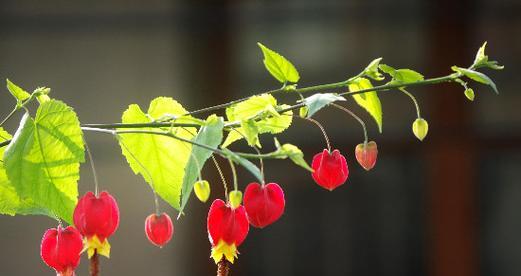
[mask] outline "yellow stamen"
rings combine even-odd
[[[83,252],[87,251],[88,257],[89,259],[96,253],[105,257],[110,258],[110,245],[107,238],[102,243],[100,240],[96,235],[93,236],[85,239]]]
[[[228,244],[222,240],[220,240],[219,243],[212,248],[211,257],[215,262],[216,264],[220,261],[222,260],[223,256],[231,263],[233,264],[235,258],[238,258],[237,253],[238,255],[237,247],[236,249],[235,243],[231,244],[232,245]]]

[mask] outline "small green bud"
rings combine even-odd
[[[428,123],[425,119],[421,118],[418,118],[413,122],[412,129],[415,136],[421,141],[425,138],[428,132]]]
[[[464,92],[465,96],[471,101],[473,101],[475,97],[475,96],[474,92],[472,88],[467,88]]]
[[[236,190],[229,192],[229,202],[233,210],[234,209],[238,207],[239,207],[242,202],[242,192],[237,190]]]
[[[200,201],[202,202],[206,202],[208,199],[210,195],[211,190],[210,187],[209,182],[205,180],[199,180],[201,181],[197,181],[194,185],[194,188],[195,194]]]
[[[308,107],[306,106],[302,107],[299,110],[299,116],[302,118],[306,118],[308,113]]]

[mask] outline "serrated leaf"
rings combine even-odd
[[[78,194],[77,185],[80,162],[84,162],[84,150],[82,133],[78,119],[72,108],[60,101],[53,100],[40,104],[35,119],[25,114],[17,131],[4,154],[4,165],[9,181],[22,201],[34,205],[28,209],[21,211],[31,213],[46,213],[55,215],[70,223],[72,219],[72,213],[76,203]]]
[[[284,109],[290,106],[286,105],[277,106],[277,100],[271,95],[265,94],[258,96],[254,96],[245,101],[232,106],[226,109],[227,119],[232,122],[241,122],[245,120],[249,120],[255,118],[260,118],[253,122],[259,133],[270,133],[274,134],[282,132],[290,126],[292,121],[292,111],[285,112],[284,114],[279,114],[276,109]],[[245,131],[242,127],[238,127],[235,131],[230,131],[222,146],[222,147],[226,147],[236,141],[244,138],[243,135],[246,136]],[[256,144],[260,147],[260,142]]]
[[[382,112],[381,103],[377,94],[374,90],[370,92],[352,95],[354,100],[370,114],[378,125],[379,132],[381,133],[383,124],[382,119]],[[364,78],[359,78],[348,85],[350,91],[353,92],[366,89],[369,89],[373,87],[371,83],[368,79]]]
[[[182,185],[184,176],[184,171],[192,149],[191,145],[173,138],[164,136],[149,134],[120,134],[123,144],[120,143],[122,152],[134,173],[141,174],[147,183],[152,186],[159,196],[176,209],[180,209],[180,202]],[[182,115],[188,113],[180,104],[171,98],[164,97],[160,97],[153,100],[150,104],[147,114],[142,111],[138,105],[133,104],[123,113],[122,120],[123,123],[147,123],[160,118],[167,114],[176,115]],[[177,136],[187,139],[192,139],[196,129],[194,128],[185,128],[175,127],[171,129]],[[139,128],[142,130],[152,130],[157,131],[157,129],[143,128]],[[139,160],[137,162],[133,157]]]
[[[347,100],[343,97],[332,93],[318,93],[304,99],[304,105],[305,103],[308,109],[307,112],[307,118],[311,117],[318,111],[324,107],[336,101],[345,101]]]
[[[205,163],[211,156],[213,152],[198,146],[192,146],[192,152],[189,160],[185,168],[182,186],[182,191],[180,213],[184,210],[192,191],[197,178]],[[193,141],[199,144],[203,144],[215,148],[222,142],[224,122],[223,118],[212,115],[206,119],[206,125],[200,128],[198,134],[194,137]]]
[[[6,81],[8,91],[14,96],[18,103],[19,102],[20,103],[30,97],[30,94],[12,82],[8,79]]]
[[[247,159],[241,157],[235,153],[226,148],[222,148],[222,150],[226,156],[234,162],[242,166],[250,172],[259,182],[260,183],[262,183],[262,175],[258,167]]]
[[[266,68],[272,76],[276,78],[279,82],[283,83],[290,82],[294,83],[298,82],[300,77],[298,72],[292,63],[282,56],[276,52],[268,48],[259,42],[258,45],[261,49],[263,53],[264,57],[263,61]]]
[[[382,64],[380,64],[379,67],[382,71],[388,74],[392,77],[392,81],[389,83],[410,83],[417,82],[423,80],[424,80],[424,76],[421,74],[413,70],[409,69],[396,69],[388,65]]]
[[[384,79],[384,77],[379,71],[379,65],[382,59],[381,56],[380,58],[374,59],[364,70],[364,74],[369,77],[375,80],[380,81]]]
[[[297,165],[311,172],[313,172],[313,170],[309,165],[304,159],[304,155],[303,153],[297,146],[287,143],[281,146],[280,145],[276,139],[276,145],[278,149],[277,153],[281,155],[284,159],[288,157]]]
[[[254,120],[251,119],[241,120],[241,129],[243,132],[238,134],[243,134],[245,137],[247,141],[249,146],[257,146],[261,147],[258,136],[259,134],[259,130]]]
[[[454,71],[460,73],[473,80],[481,83],[489,85],[493,89],[496,94],[500,94],[499,93],[495,84],[489,77],[484,74],[483,73],[468,69],[455,66],[453,66],[452,69]]]
[[[490,68],[496,70],[500,70],[504,69],[504,66],[498,65],[498,61],[489,61],[489,57],[485,54],[485,50],[487,43],[488,42],[484,42],[484,43],[478,50],[475,57],[472,67],[473,68],[485,67]]]

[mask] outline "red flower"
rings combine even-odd
[[[377,144],[373,141],[369,141],[371,142],[358,144],[355,149],[355,154],[356,158],[359,163],[364,169],[368,171],[374,167],[377,159],[377,155],[378,153]]]
[[[334,150],[331,154],[325,148],[324,151],[315,155],[312,162],[312,167],[314,171],[312,174],[312,176],[316,183],[322,187],[331,191],[341,185],[344,184],[348,177],[349,172],[346,160],[344,156],[340,154],[339,150]]]
[[[97,197],[91,192],[87,192],[78,202],[73,215],[74,224],[81,234],[86,238],[89,258],[96,252],[99,254],[109,257],[110,251],[110,245],[107,240],[116,230],[119,224],[119,209],[116,201],[109,193],[104,191]]]
[[[232,208],[222,200],[216,199],[212,204],[209,211],[207,219],[207,226],[210,243],[212,244],[212,257],[217,264],[224,256],[231,263],[237,256],[237,248],[245,239],[249,230],[249,224],[244,206],[240,205],[234,209]]]
[[[281,187],[275,183],[270,183],[266,185],[261,185],[258,183],[250,183],[246,189],[244,199],[244,205],[250,222],[254,227],[262,228],[273,223],[280,218],[284,211],[285,205],[284,193]]]
[[[172,221],[169,215],[165,213],[159,214],[161,215],[152,214],[147,217],[145,223],[145,232],[147,237],[151,243],[157,246],[162,247],[171,240],[174,230]]]
[[[75,268],[80,264],[80,257],[83,247],[83,243],[81,235],[74,227],[70,226],[64,229],[60,226],[57,228],[48,229],[44,234],[41,243],[41,249],[40,254],[43,261],[50,267],[56,270],[58,276],[73,276]]]

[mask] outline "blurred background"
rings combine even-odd
[[[384,115],[384,134],[378,134],[373,120],[351,100],[346,103],[365,119],[370,129],[370,137],[378,142],[379,159],[374,171],[364,172],[354,159],[354,147],[363,140],[362,129],[352,118],[334,109],[322,111],[315,117],[323,123],[334,146],[346,154],[351,171],[349,183],[329,193],[316,185],[308,174],[288,161],[272,161],[266,163],[266,178],[281,184],[286,192],[286,212],[278,222],[263,230],[252,229],[232,270],[232,275],[430,275],[434,276],[521,275],[521,145],[521,95],[516,77],[521,68],[521,2],[514,0],[424,0],[342,1],[338,0],[242,1],[121,0],[99,1],[16,1],[0,0],[0,79],[8,78],[30,91],[38,86],[51,86],[53,96],[73,106],[83,123],[119,122],[121,114],[130,103],[138,103],[145,110],[150,100],[158,96],[171,96],[192,110],[275,88],[279,85],[265,71],[257,40],[285,55],[301,72],[301,86],[340,81],[356,74],[375,58],[382,56],[385,63],[400,68],[413,68],[428,77],[446,75],[454,64],[469,66],[482,42],[488,40],[487,54],[507,68],[500,72],[487,71],[497,84],[501,94],[497,96],[488,87],[472,83],[477,99],[469,103],[459,85],[442,85],[410,89],[420,100],[423,115],[430,123],[430,133],[423,143],[414,138],[410,128],[415,116],[414,106],[407,97],[397,92],[381,92]],[[114,140],[102,134],[85,133],[95,159],[102,186],[118,198],[122,216],[120,228],[110,241],[113,247],[110,261],[102,259],[102,275],[214,275],[216,267],[209,258],[210,248],[206,232],[206,213],[210,205],[191,200],[185,217],[176,222],[173,242],[161,250],[151,245],[144,236],[144,218],[154,211],[152,194],[141,178],[133,175]],[[53,275],[39,258],[39,243],[44,230],[57,224],[47,217],[2,217],[0,221],[0,275]],[[278,137],[280,141],[300,145],[309,163],[313,155],[325,147],[319,130],[305,122],[295,120],[294,127]],[[203,173],[213,184],[212,198],[223,196],[214,167],[208,165]],[[94,189],[90,169],[84,163],[79,193]],[[0,117],[4,118],[14,104],[5,88],[0,99]],[[84,256],[77,275],[87,275],[87,261]],[[240,180],[243,188],[252,178],[241,171]],[[272,139],[264,139],[265,150],[272,150]],[[17,128],[17,119],[6,126],[12,133]],[[174,217],[178,213],[163,203],[162,207]]]

